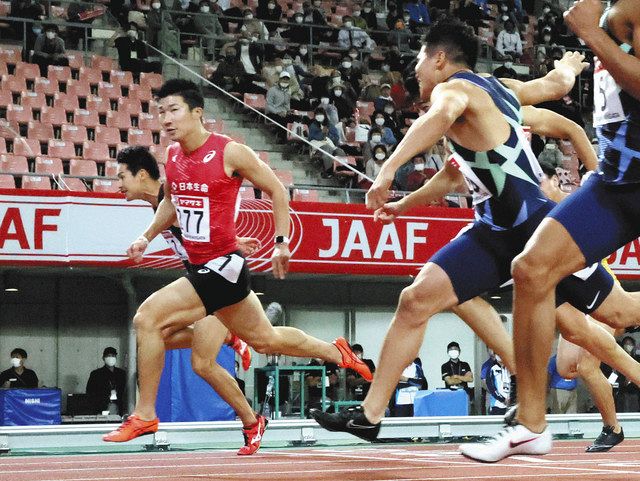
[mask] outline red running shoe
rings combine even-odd
[[[252,357],[251,352],[247,343],[234,334],[231,334],[231,338],[227,344],[237,353],[239,354],[242,360],[242,364],[243,370],[247,371],[251,365],[251,361]]]
[[[158,430],[159,419],[157,417],[151,421],[145,421],[141,419],[136,415],[131,415],[115,430],[103,436],[103,441],[110,442],[126,442],[146,434],[151,434],[157,432]]]
[[[373,376],[367,364],[365,363],[354,354],[345,338],[339,336],[333,343],[339,350],[342,356],[342,361],[338,367],[351,369],[355,371],[367,381],[372,382]]]
[[[257,417],[257,421],[251,428],[242,428],[245,444],[237,453],[239,455],[251,455],[256,452],[257,452],[260,447],[262,438],[268,423],[268,419],[263,416],[258,414]]]

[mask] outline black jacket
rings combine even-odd
[[[114,367],[112,372],[107,366],[92,371],[87,383],[86,392],[88,395],[92,396],[96,414],[108,409],[112,389],[116,389],[117,398],[116,405],[117,403],[120,414],[123,414],[126,404],[126,372],[120,368]]]
[[[22,374],[18,375],[13,367],[0,373],[0,388],[2,388],[6,381],[10,381],[10,388],[26,389],[37,388],[38,386],[38,378],[35,372],[32,370],[25,368]]]

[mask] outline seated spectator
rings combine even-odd
[[[308,45],[312,43],[311,30],[308,25],[303,25],[304,17],[303,12],[296,12],[292,17],[293,22],[289,28],[281,33],[281,36],[289,42],[292,43]]]
[[[26,350],[19,348],[14,348],[10,354],[12,367],[0,373],[0,388],[7,388],[28,389],[37,388],[39,384],[38,377],[34,371],[25,367],[24,364],[28,356]]]
[[[349,393],[349,398],[352,400],[362,401],[366,396],[370,388],[371,382],[367,381],[354,371],[350,369],[346,373],[346,382]],[[365,359],[363,356],[363,347],[359,344],[353,344],[351,348],[355,355],[367,365],[373,374],[375,371],[375,363],[370,359]]]
[[[345,49],[356,47],[360,49],[371,50],[375,47],[375,43],[364,30],[353,26],[353,19],[349,16],[343,16],[343,27],[338,34],[338,47]]]
[[[362,17],[362,8],[359,4],[355,4],[351,13],[354,27],[359,28],[363,30],[367,30],[369,28],[366,19]]]
[[[417,156],[412,161],[414,170],[407,175],[405,189],[408,191],[415,191],[419,189],[429,177],[425,171],[425,161],[423,157]]]
[[[230,7],[223,10],[223,15],[220,20],[224,30],[228,33],[235,32],[239,32],[243,25],[244,12],[248,9],[248,0],[232,0],[226,4]]]
[[[362,75],[361,71],[354,69],[352,65],[352,61],[351,57],[347,55],[343,59],[340,66],[339,71],[341,75],[343,82],[348,83],[353,89],[355,93],[355,97],[353,100],[358,98],[362,89],[361,88]]]
[[[365,167],[365,173],[370,179],[375,180],[388,156],[387,147],[383,144],[377,144],[373,149],[373,156],[366,162]],[[361,183],[361,187],[366,186],[363,184],[371,184],[368,180]]]
[[[345,86],[341,84],[334,84],[331,89],[329,96],[331,103],[333,103],[337,110],[340,121],[346,120],[353,114],[355,103],[345,97],[343,94],[345,90]]]
[[[329,125],[334,127],[341,122],[339,116],[337,109],[330,99],[328,95],[323,95],[320,99],[319,103],[314,108],[322,108],[325,112]]]
[[[377,30],[379,29],[377,17],[373,9],[372,1],[368,0],[363,3],[361,16],[365,20],[367,24],[367,28],[373,30]]]
[[[456,16],[475,29],[476,33],[479,27],[483,27],[487,28],[489,24],[484,21],[494,18],[488,15],[488,9],[486,0],[464,0],[457,11]]]
[[[94,406],[94,413],[99,414],[106,410],[111,414],[115,414],[124,415],[126,408],[126,372],[122,369],[115,367],[117,360],[117,350],[111,346],[104,349],[102,358],[104,363],[102,367],[91,372],[86,387],[86,393],[91,396]]]
[[[190,14],[199,12],[199,0],[195,3],[189,0],[175,0],[171,10],[180,13],[171,13],[174,17],[174,21],[180,30],[182,34],[189,33],[195,33],[193,22],[194,17]]]
[[[264,93],[266,89],[256,86],[253,82],[258,82],[263,80],[259,73],[262,69],[264,56],[264,50],[263,45],[254,39],[256,37],[249,38],[246,32],[234,47],[239,53],[239,59],[242,64],[244,69],[243,88],[243,93]]]
[[[327,13],[324,9],[322,5],[322,0],[313,0],[311,8],[307,9],[307,13],[305,16],[305,22],[317,26],[327,26]],[[322,35],[314,35],[314,44],[317,44],[320,40]]]
[[[403,13],[398,9],[397,5],[393,2],[389,2],[387,5],[387,14],[386,23],[388,30],[393,30],[395,25],[396,20],[403,18]]]
[[[363,161],[366,165],[367,161],[373,157],[373,151],[374,147],[378,145],[383,144],[383,134],[381,128],[374,124],[369,130],[368,137],[368,141],[362,144],[362,151]]]
[[[224,59],[219,63],[215,72],[211,77],[211,81],[228,92],[239,92],[241,89],[241,84],[245,74],[245,69],[237,54],[237,50],[233,47],[226,47],[224,55]]]
[[[312,359],[308,365],[311,366],[325,366],[327,380],[325,385],[326,391],[325,391],[327,400],[337,400],[338,372],[338,367],[336,364],[319,359]],[[312,371],[307,374],[305,379],[308,390],[308,408],[324,408],[321,406],[322,396],[322,376],[316,371]]]
[[[44,20],[46,14],[44,6],[36,0],[12,0],[10,8],[10,16],[20,18],[35,20]],[[23,39],[25,24],[21,22],[12,22],[12,27],[14,38],[21,40]],[[33,24],[26,24],[27,31],[26,33],[28,38],[32,33],[30,31]]]
[[[224,15],[224,8],[219,4],[218,0],[210,0],[211,10],[211,12],[217,15],[220,20],[220,17]]]
[[[119,65],[122,70],[131,71],[136,79],[138,78],[141,72],[152,72],[161,73],[162,67],[161,62],[153,62],[147,61],[147,52],[146,45],[139,39],[138,26],[134,23],[130,23],[126,36],[121,36],[115,40],[115,46],[118,52]]]
[[[374,106],[376,111],[380,111],[384,110],[385,105],[389,102],[393,103],[393,100],[390,94],[391,90],[391,85],[387,83],[380,85],[380,94],[374,101]]]
[[[410,0],[405,3],[405,12],[409,13],[409,21],[413,24],[420,26],[427,26],[431,24],[431,19],[427,7],[423,1],[419,0]]]
[[[391,31],[387,36],[387,43],[396,47],[402,52],[410,52],[411,50],[412,33],[407,27],[407,22],[402,19],[397,19],[394,23],[394,27]]]
[[[400,384],[405,384],[399,387],[415,386],[422,390],[428,389],[428,383],[423,371],[421,358],[417,357],[402,373],[400,379]]]
[[[365,74],[368,72],[368,68],[367,61],[361,58],[360,51],[355,47],[351,47],[349,50],[348,55],[351,60],[352,64],[352,69],[357,72],[361,74]]]
[[[39,65],[40,71],[42,77],[46,77],[48,73],[48,68],[50,65],[61,66],[69,66],[69,61],[65,53],[65,43],[58,35],[58,27],[54,24],[49,24],[44,27],[44,33],[41,33],[37,38],[34,45],[34,51],[31,62]]]
[[[213,13],[210,13],[210,5],[208,0],[201,0],[200,5],[200,11],[201,15],[194,16],[193,23],[194,29],[196,33],[207,36],[202,40],[205,47],[205,58],[212,61],[215,55],[216,41],[222,41],[226,36],[223,30],[217,15]]]
[[[259,19],[264,20],[265,26],[269,32],[274,32],[279,26],[276,22],[280,22],[282,17],[282,9],[280,5],[274,0],[268,0],[266,4],[266,8],[264,8],[264,3],[258,6],[256,14]]]
[[[511,7],[507,2],[503,1],[498,3],[498,14],[496,20],[496,28],[502,29],[506,28],[506,22],[511,21],[516,29],[519,27],[519,23],[517,19],[515,11]]]
[[[180,39],[180,32],[178,27],[173,21],[172,16],[165,7],[165,4],[159,0],[154,0],[151,5],[152,9],[146,14],[146,22],[147,26],[146,37],[147,41],[153,46],[163,51],[174,58],[178,58],[181,52]]]
[[[395,102],[385,102],[383,109],[385,119],[385,123],[384,125],[390,129],[396,139],[396,144],[403,137],[403,133],[402,129],[403,125],[403,122],[398,112],[395,107]]]
[[[523,52],[522,47],[522,43],[519,32],[516,31],[514,23],[510,20],[505,22],[505,28],[499,33],[496,44],[496,48],[503,58],[507,55],[511,55],[513,59],[517,59],[521,57]]]
[[[545,145],[543,150],[538,157],[538,162],[542,164],[542,163],[547,164],[553,167],[558,167],[562,166],[563,155],[554,139],[547,139],[547,143]]]
[[[397,140],[391,128],[387,126],[387,119],[384,112],[376,111],[372,116],[372,124],[378,127],[382,132],[382,142],[388,147],[392,147],[397,144]]]
[[[243,23],[240,29],[241,32],[245,32],[250,35],[257,34],[261,39],[266,41],[269,37],[269,32],[262,21],[254,17],[253,11],[248,8],[243,11]]]
[[[289,89],[291,81],[291,74],[286,71],[282,71],[279,76],[279,80],[277,84],[269,88],[266,95],[266,114],[279,123],[286,126],[290,117],[291,105],[291,95]]]
[[[517,79],[517,72],[513,68],[513,59],[511,55],[505,55],[503,65],[499,67],[494,70],[493,75],[498,78],[506,78]]]
[[[338,146],[340,142],[340,137],[339,132],[335,125],[331,125],[325,111],[322,107],[317,107],[314,112],[314,119],[309,126],[309,140],[314,147],[311,153],[311,157],[321,159],[323,165],[322,176],[325,178],[331,176],[333,169],[333,159],[323,154],[325,152],[334,156],[345,156],[345,152]]]

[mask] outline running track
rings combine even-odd
[[[405,445],[338,448],[265,449],[250,457],[239,457],[232,451],[171,452],[135,454],[112,454],[77,456],[20,457],[16,456],[0,457],[0,480],[17,481],[196,480],[319,481],[380,481],[397,480],[410,481],[497,480],[531,480],[537,478],[543,481],[568,480],[640,481],[640,440],[628,440],[609,453],[588,454],[583,451],[587,441],[556,443],[552,453],[543,457],[518,456],[495,464],[480,464],[466,459],[456,453],[457,445],[434,446],[420,445]]]

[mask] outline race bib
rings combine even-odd
[[[229,254],[212,260],[205,264],[204,268],[208,269],[220,275],[230,282],[236,284],[243,268],[245,260],[244,258],[236,254]]]
[[[210,214],[209,199],[205,197],[201,197],[180,195],[174,195],[173,199],[182,233],[183,238],[192,242],[210,242]]]
[[[170,247],[174,252],[181,260],[188,261],[188,256],[182,244],[173,234],[170,230],[166,230],[161,233],[163,237]]]
[[[620,98],[621,89],[608,71],[604,68],[598,59],[595,63],[594,84],[594,103],[593,122],[594,126],[599,126],[611,123],[623,121],[625,118],[624,110]]]

